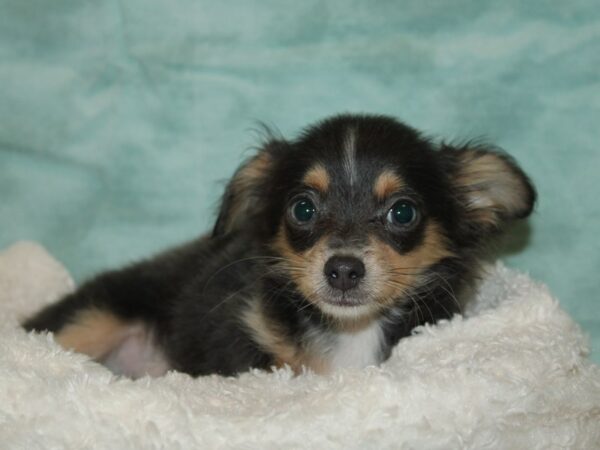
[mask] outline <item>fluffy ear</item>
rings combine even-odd
[[[468,146],[457,148],[443,145],[441,151],[448,162],[450,179],[460,202],[464,208],[470,228],[482,231],[490,231],[501,228],[505,223],[515,219],[527,217],[532,211],[536,197],[535,189],[527,176],[509,156],[497,150],[477,146],[473,147]]]
[[[271,175],[276,154],[279,148],[286,144],[282,141],[271,139],[261,147],[257,154],[247,160],[238,168],[233,177],[229,182],[223,195],[217,220],[213,229],[213,237],[223,235],[242,228],[246,229],[250,226],[256,226],[256,220],[265,207],[269,180]]]

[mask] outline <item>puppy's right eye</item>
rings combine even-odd
[[[393,225],[403,227],[408,226],[414,223],[417,217],[417,211],[415,207],[411,202],[404,200],[400,200],[395,203],[389,210],[386,218],[389,223]]]
[[[316,208],[314,204],[310,199],[306,198],[301,198],[294,203],[291,210],[294,219],[299,223],[303,224],[309,222],[314,216],[316,212]]]

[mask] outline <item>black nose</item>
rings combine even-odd
[[[361,260],[354,257],[344,256],[332,256],[327,262],[324,268],[324,272],[328,282],[332,287],[344,291],[356,287],[365,274],[365,267]]]

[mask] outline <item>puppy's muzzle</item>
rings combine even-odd
[[[324,267],[324,274],[330,286],[341,291],[346,291],[356,287],[365,275],[365,267],[362,261],[355,257],[347,256],[332,256],[326,263]]]

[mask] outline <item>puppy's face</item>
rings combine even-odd
[[[534,198],[533,190],[524,174],[505,156],[480,149],[436,148],[413,130],[392,119],[366,116],[338,116],[309,129],[295,142],[273,142],[240,169],[230,184],[215,232],[222,233],[245,227],[256,227],[256,232],[281,258],[279,264],[303,296],[327,314],[339,318],[368,316],[388,307],[409,302],[416,293],[438,282],[435,268],[449,261],[462,259],[486,237],[508,220],[530,213]],[[253,224],[246,223],[251,216]]]

